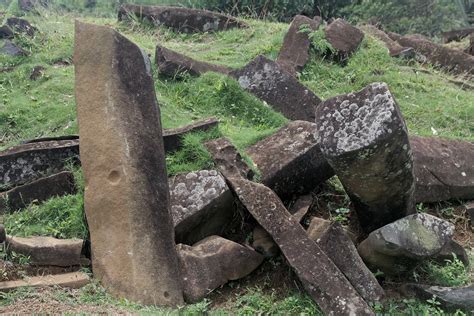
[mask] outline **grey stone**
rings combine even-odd
[[[14,34],[10,27],[6,26],[8,25],[4,25],[0,27],[0,39],[12,39],[14,36]]]
[[[182,140],[185,135],[189,133],[201,132],[205,132],[217,127],[219,122],[215,117],[206,119],[194,122],[193,123],[183,127],[171,129],[163,129],[164,147],[166,152],[169,153],[181,149],[183,145]]]
[[[449,240],[441,250],[433,259],[435,261],[442,264],[445,264],[447,260],[453,260],[453,255],[463,263],[466,267],[470,265],[469,257],[465,249],[457,242],[453,240]]]
[[[2,41],[4,42],[2,43],[0,42],[1,47],[0,48],[0,54],[12,56],[14,57],[19,56],[26,56],[27,54],[28,53],[8,39]]]

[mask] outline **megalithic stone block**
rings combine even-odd
[[[351,199],[357,212],[361,226],[367,233],[405,216],[413,210],[414,176],[412,155],[406,125],[396,102],[385,83],[373,83],[359,92],[338,96],[325,101],[318,109],[316,113],[316,122],[318,126],[318,135],[321,151],[338,176]]]
[[[149,60],[140,48],[115,31],[108,27],[76,22],[74,61],[76,73],[76,97],[80,137],[80,151],[85,180],[85,208],[91,236],[93,269],[94,274],[114,295],[145,304],[175,306],[183,303],[183,290],[179,273],[177,253],[175,247],[173,226],[169,208],[169,192],[159,107],[157,103]]]

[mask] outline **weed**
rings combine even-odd
[[[460,260],[453,254],[453,259],[446,259],[444,264],[440,264],[435,262],[428,262],[418,269],[419,271],[417,272],[421,278],[432,284],[443,286],[450,286],[448,287],[466,285],[470,281],[470,277],[468,269],[464,265],[462,261]]]

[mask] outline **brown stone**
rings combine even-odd
[[[470,28],[466,28],[457,30],[453,30],[446,32],[442,32],[441,34],[443,38],[443,43],[448,43],[452,41],[459,41],[467,37],[472,34],[474,34],[474,27],[468,27]]]
[[[356,51],[362,42],[364,37],[364,33],[344,20],[338,18],[328,25],[325,30],[325,35],[326,39],[336,51],[336,55],[337,59],[345,63],[349,57]]]
[[[317,243],[310,239],[302,227],[285,208],[280,200],[273,191],[263,185],[240,178],[229,179],[230,185],[242,203],[257,221],[272,237],[277,244],[290,265],[294,270],[309,295],[314,299],[325,314],[342,315],[375,315],[367,304],[332,261],[326,256]]]
[[[5,200],[0,202],[0,214],[10,211],[15,211],[26,207],[33,202],[42,202],[56,196],[62,196],[76,193],[76,189],[74,179],[74,175],[70,172],[65,171],[48,177],[37,180],[2,193],[0,193],[0,200]]]
[[[473,162],[474,152],[474,144],[470,142],[446,139],[434,137],[420,137],[412,136],[410,140],[413,155],[415,176],[416,180],[415,197],[416,202],[435,202],[454,199],[474,199],[474,166]]]
[[[277,245],[273,240],[269,233],[265,229],[260,226],[256,226],[252,233],[252,241],[251,245],[257,252],[261,253],[264,257],[269,258],[274,257],[279,254],[279,249]]]
[[[283,200],[291,199],[295,195],[306,194],[335,174],[321,152],[315,133],[317,130],[317,124],[304,121],[294,121],[289,123],[274,134],[258,142],[245,151],[250,156],[254,163],[261,173],[262,183],[269,187]]]
[[[192,246],[183,245],[181,244],[177,245],[178,254],[183,278],[184,288],[184,294],[186,302],[191,303],[198,302],[215,289],[232,280],[237,280],[246,276],[256,269],[263,262],[263,257],[253,250],[231,241],[218,236],[211,236]]]
[[[313,202],[313,198],[311,194],[307,194],[309,195],[305,195],[298,197],[298,199],[291,206],[288,210],[297,221],[300,222],[308,212]]]
[[[50,141],[54,141],[73,140],[77,140],[79,139],[79,135],[66,135],[62,136],[44,137],[33,139],[27,140],[21,143],[24,144],[28,144],[44,142]]]
[[[237,28],[248,27],[245,23],[238,21],[236,18],[218,13],[205,10],[185,8],[184,7],[160,6],[150,6],[129,4],[125,4],[120,7],[118,15],[118,21],[129,20],[129,15],[133,15],[141,19],[147,20],[157,26],[165,26],[172,29],[177,32],[190,33],[211,32],[227,30],[233,28]]]
[[[183,127],[171,129],[163,129],[164,146],[166,153],[169,153],[180,149],[183,145],[182,140],[185,135],[189,133],[201,132],[205,132],[217,127],[219,122],[216,118],[211,118],[207,119],[194,122],[193,123]]]
[[[77,289],[89,284],[90,280],[89,276],[85,273],[79,272],[73,272],[69,273],[53,275],[49,275],[30,277],[22,280],[8,281],[0,282],[0,292],[6,292],[25,287],[46,287],[55,286],[59,287]]]
[[[360,91],[335,97],[325,101],[318,109],[316,122],[319,127],[319,142],[322,152],[343,184],[355,207],[361,226],[367,233],[405,216],[414,210],[413,196],[414,186],[413,164],[406,126],[398,105],[385,83],[374,83]]]
[[[316,217],[312,217],[310,223],[310,224],[307,230],[307,233],[310,238],[315,241],[326,232],[331,225],[331,221],[323,219],[323,218]]]
[[[91,236],[93,273],[113,295],[144,304],[174,306],[183,304],[182,287],[174,238],[174,231],[169,208],[169,191],[159,107],[157,103],[149,58],[137,46],[111,28],[76,22],[74,61],[76,82],[75,89],[79,126],[81,159],[85,180],[84,204]]]
[[[401,46],[398,42],[393,40],[383,31],[372,25],[366,25],[362,27],[363,31],[373,36],[383,42],[389,51],[390,57],[398,57],[407,58],[414,57],[414,52],[413,48],[409,47],[405,47]]]
[[[316,31],[319,27],[322,21],[322,19],[318,17],[311,19],[305,16],[297,15],[294,18],[284,39],[282,47],[280,51],[276,62],[284,69],[293,75],[301,71],[309,60],[309,52],[311,44],[308,34],[308,32]],[[307,30],[301,31],[302,27],[307,28]]]

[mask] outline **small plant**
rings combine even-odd
[[[326,56],[324,55],[329,55],[335,53],[335,49],[326,39],[324,30],[321,27],[320,29],[308,33],[309,38],[312,44],[312,46],[315,52],[319,55]]]
[[[464,265],[462,261],[460,260],[453,253],[453,259],[449,259],[445,260],[445,264],[441,264],[433,262],[429,262],[420,268],[419,277],[425,279],[429,282],[437,285],[444,286],[461,286],[466,284],[470,281],[470,276],[468,270]]]
[[[349,221],[350,208],[339,208],[335,210],[336,216],[333,217],[333,220],[342,224],[347,224]]]

